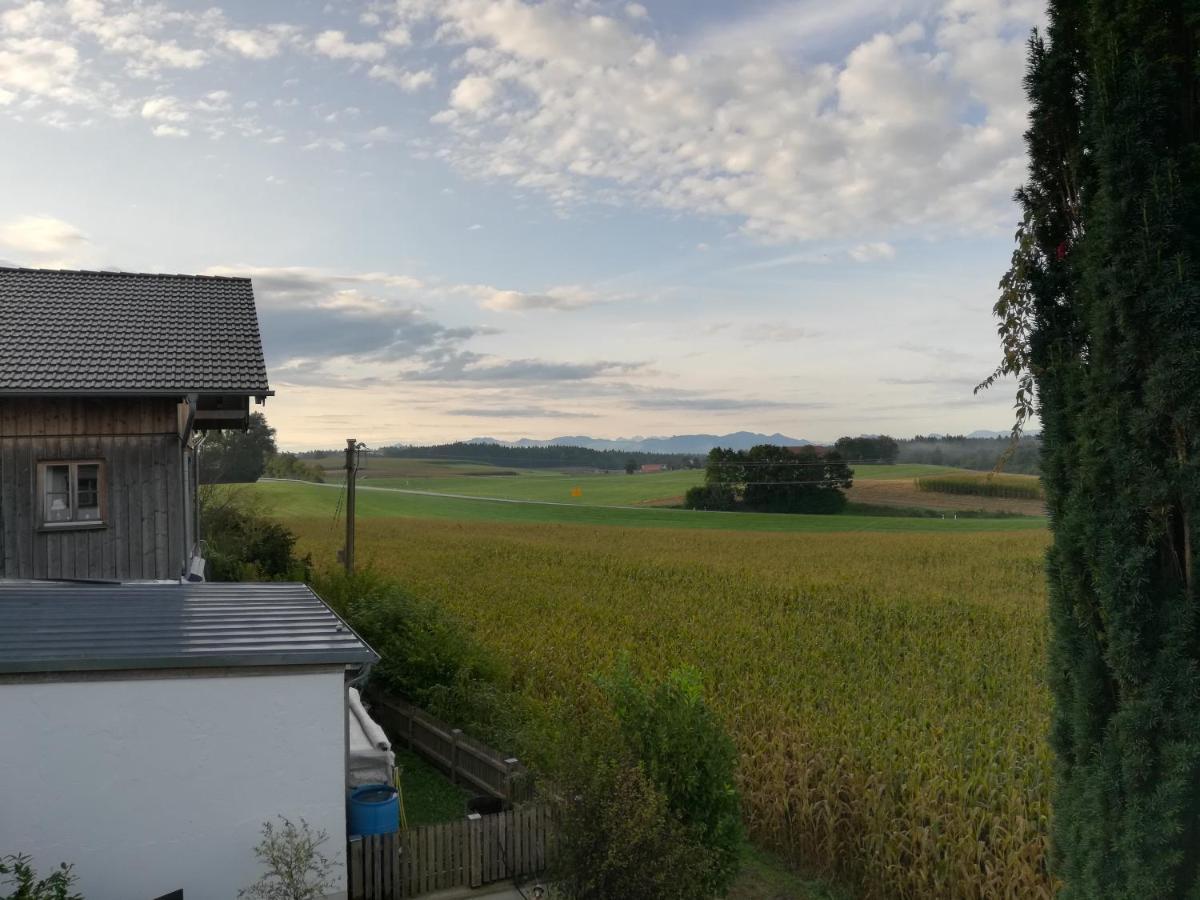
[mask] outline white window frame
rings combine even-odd
[[[51,531],[102,528],[107,526],[107,477],[105,461],[101,459],[38,460],[36,484],[36,502],[37,526],[39,530]],[[47,505],[48,468],[69,467],[68,482],[70,519],[58,521],[49,521]],[[79,519],[79,469],[83,466],[97,466],[97,502],[100,517],[94,519]]]

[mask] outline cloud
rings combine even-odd
[[[152,133],[155,137],[172,138],[181,138],[188,137],[190,133],[188,129],[168,124],[158,124],[152,129]]]
[[[384,44],[377,42],[369,42],[355,43],[347,40],[344,32],[337,30],[322,31],[315,39],[313,46],[317,53],[333,59],[345,59],[361,62],[376,62],[383,59],[387,52]]]
[[[522,406],[518,407],[471,407],[451,408],[444,411],[446,415],[458,417],[481,418],[550,418],[561,419],[594,418],[598,417],[596,413],[559,410],[536,406]]]
[[[743,397],[735,398],[697,395],[679,396],[647,396],[631,399],[628,405],[645,410],[711,412],[732,412],[756,409],[819,409],[828,408],[829,404],[821,402],[791,402]]]
[[[237,275],[253,279],[268,364],[320,370],[321,363],[344,357],[358,364],[420,360],[431,353],[439,360],[472,337],[489,331],[479,327],[448,327],[429,318],[415,300],[424,283],[410,276],[385,273],[346,274],[308,268],[238,266],[210,267],[208,274]]]
[[[876,242],[857,245],[848,251],[849,258],[859,262],[866,262],[895,259],[896,251],[892,245],[886,242]]]
[[[170,122],[185,122],[189,117],[188,111],[184,109],[179,99],[172,96],[158,96],[144,102],[141,109],[141,116],[146,119]]]
[[[288,25],[274,25],[266,28],[254,29],[230,29],[220,32],[219,41],[227,48],[248,59],[265,60],[278,56],[285,42],[295,36],[298,30]]]
[[[88,242],[88,238],[78,228],[60,219],[43,215],[27,215],[0,224],[0,244],[15,251],[39,255],[57,255],[69,252]]]
[[[482,295],[480,307],[494,311],[523,311],[545,309],[564,311],[582,309],[601,301],[599,296],[579,286],[562,286],[550,289],[542,294],[487,288],[477,288],[476,291]]]
[[[407,93],[413,93],[434,83],[434,77],[431,70],[425,69],[413,72],[390,64],[376,64],[367,71],[370,78],[392,84]]]
[[[456,86],[451,93],[450,100],[451,106],[460,111],[473,112],[480,112],[496,94],[496,88],[492,81],[485,77],[474,75],[463,78]]]
[[[636,373],[646,368],[644,363],[600,361],[578,363],[537,359],[520,359],[504,360],[469,352],[450,354],[425,369],[409,373],[408,378],[419,381],[458,382],[530,382],[534,383],[575,382]]]
[[[773,322],[765,321],[746,325],[741,332],[742,340],[752,344],[772,342],[787,343],[818,337],[818,333],[806,328],[789,324],[785,322]]]
[[[854,246],[851,255],[879,259],[888,236],[903,233],[940,234],[992,229],[1011,218],[1011,189],[1024,170],[1022,74],[1025,35],[1042,16],[1030,0],[916,2],[898,5],[872,0],[854,0],[835,8],[785,3],[773,12],[772,24],[797,16],[796,39],[850,27],[858,10],[879,23],[875,34],[826,62],[782,44],[702,41],[682,50],[646,33],[640,19],[599,16],[591,5],[475,0],[447,0],[441,3],[405,3],[411,17],[432,20],[437,41],[459,51],[457,65],[466,71],[433,121],[446,127],[444,156],[468,175],[540,191],[562,206],[588,201],[628,203],[737,220],[751,236],[773,242],[841,239],[865,232],[879,235],[878,245]],[[971,61],[975,53],[984,53],[986,66]]]

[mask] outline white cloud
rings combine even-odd
[[[848,251],[850,258],[859,262],[866,262],[895,259],[896,250],[891,244],[884,242],[874,242],[857,245]]]
[[[455,109],[471,112],[480,112],[494,96],[496,91],[495,85],[489,78],[477,75],[471,75],[462,79],[453,90],[450,99],[450,103]]]
[[[46,12],[45,3],[40,0],[33,1],[0,14],[0,31],[5,31],[11,33],[23,33],[31,30],[44,16]]]
[[[387,52],[384,44],[377,42],[369,42],[355,43],[347,40],[344,32],[337,30],[328,30],[319,34],[314,41],[314,47],[317,52],[332,59],[347,59],[360,62],[376,62],[383,59]]]
[[[634,3],[627,3],[624,8],[625,13],[631,18],[636,19],[643,19],[648,18],[649,13],[646,7],[640,3],[632,2]]]
[[[230,29],[221,33],[220,40],[225,47],[249,59],[264,60],[278,56],[285,38],[292,32],[288,26],[277,26],[273,28],[259,29]]]
[[[164,123],[156,125],[152,130],[152,134],[156,137],[171,138],[183,138],[189,136],[189,131],[185,128]]]
[[[433,19],[439,41],[460,49],[458,65],[466,71],[433,121],[448,126],[444,156],[468,174],[543,192],[562,205],[587,200],[626,202],[740,220],[749,234],[768,241],[842,239],[867,231],[880,235],[988,230],[1011,217],[1011,190],[1023,170],[1021,64],[1025,35],[1038,16],[1033,0],[942,0],[890,4],[877,0],[850,0],[836,10],[788,4],[759,26],[795,13],[803,19],[789,34],[797,40],[850,27],[857,9],[883,26],[839,59],[823,62],[778,44],[702,41],[683,53],[642,32],[638,20],[617,20],[562,3],[449,1],[405,5],[416,15]]]
[[[386,42],[395,46],[409,46],[412,42],[410,30],[402,25],[397,25],[381,35]]]
[[[78,51],[68,43],[44,37],[30,37],[0,41],[0,86],[18,94],[23,93],[68,104],[87,103],[91,95],[79,85],[80,63]]]
[[[54,217],[42,215],[27,215],[0,224],[0,243],[14,250],[41,255],[61,253],[88,241],[86,236],[77,228],[69,223]]]
[[[158,96],[144,102],[141,109],[141,116],[146,119],[157,120],[167,122],[183,122],[189,118],[189,113],[183,106],[180,100],[173,96]]]
[[[63,220],[47,215],[26,215],[0,223],[0,253],[9,253],[18,258],[19,263],[30,265],[53,267],[68,267],[80,265],[89,248],[89,239],[79,228]]]
[[[434,78],[432,71],[427,69],[412,72],[390,64],[378,64],[371,67],[368,72],[369,77],[392,84],[407,93],[412,93],[433,84]]]
[[[494,288],[479,286],[467,290],[480,297],[480,307],[494,311],[506,312],[545,309],[564,311],[577,310],[601,302],[602,298],[596,294],[576,285],[553,287],[543,293],[528,293],[512,290],[499,290]]]

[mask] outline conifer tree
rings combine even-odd
[[[1016,195],[1026,214],[996,308],[1005,355],[997,373],[1018,376],[1018,426],[1036,409],[1043,428],[1043,471],[1054,543],[1048,555],[1050,607],[1050,683],[1055,703],[1051,740],[1056,757],[1051,864],[1069,900],[1200,897],[1200,599],[1196,585],[1197,520],[1200,516],[1200,0],[1059,0],[1050,4],[1047,36],[1031,39],[1026,87],[1033,108],[1027,137],[1031,177]]]

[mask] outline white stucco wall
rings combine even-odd
[[[344,890],[345,801],[344,796],[344,692],[342,672],[315,672],[297,674],[0,684],[0,853],[32,853],[40,872],[47,873],[61,861],[73,862],[85,900],[150,900],[182,887],[185,900],[231,900],[262,873],[253,852],[263,822],[280,814],[329,832],[326,854],[336,861]]]

